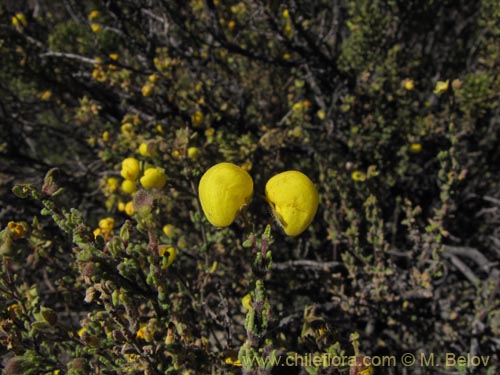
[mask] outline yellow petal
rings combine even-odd
[[[317,211],[319,200],[318,192],[310,179],[302,173],[297,171],[286,171],[272,177],[267,183],[265,189],[266,199],[270,204],[273,212],[287,235],[292,236],[297,236],[303,232],[311,223]]]
[[[224,162],[217,164],[208,169],[202,177],[199,184],[199,197],[203,211],[211,224],[218,227],[225,227],[230,225],[235,219],[240,210],[248,203],[253,193],[253,181],[249,174],[241,168],[233,164]]]

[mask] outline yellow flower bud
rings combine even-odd
[[[130,201],[125,204],[124,210],[127,215],[131,216],[135,214],[135,210],[133,205],[133,201]]]
[[[101,136],[102,140],[105,142],[109,141],[110,136],[109,131],[104,131]]]
[[[303,232],[311,223],[316,213],[318,207],[319,199],[318,193],[313,183],[307,176],[300,172],[292,170],[280,173],[272,177],[267,183],[265,189],[266,198],[270,205],[276,218],[286,234],[290,236],[297,236]]]
[[[27,25],[27,21],[25,15],[22,13],[16,13],[12,18],[12,26],[13,24],[16,28],[21,29]]]
[[[230,225],[235,219],[240,210],[248,203],[253,193],[253,181],[249,174],[241,168],[233,164],[225,162],[217,164],[208,169],[202,177],[199,184],[199,197],[203,211],[211,224],[218,227],[225,227]]]
[[[241,303],[242,301],[242,305],[245,311],[247,311],[252,309],[252,304],[251,306],[252,300],[252,298],[250,294],[247,294],[242,298]]]
[[[40,94],[40,99],[43,101],[47,101],[51,99],[52,95],[52,94],[51,90],[46,90]]]
[[[112,192],[116,191],[119,185],[119,181],[118,179],[114,177],[111,177],[106,180],[107,189],[108,188],[110,192]]]
[[[191,117],[191,121],[193,126],[196,127],[200,126],[203,123],[204,117],[203,113],[200,111],[196,111]]]
[[[88,15],[88,19],[91,20],[92,20],[100,16],[100,12],[97,10],[92,10]]]
[[[189,147],[187,151],[188,157],[191,159],[196,159],[199,155],[199,149],[196,147]]]
[[[449,80],[445,81],[438,81],[436,84],[434,91],[435,94],[440,95],[444,93],[448,90],[449,86]]]
[[[161,168],[152,167],[145,170],[144,175],[140,180],[140,182],[144,188],[162,188],[165,186],[167,178],[164,172]]]
[[[117,206],[118,211],[122,212],[125,211],[125,206],[126,206],[124,202],[120,201]]]
[[[110,233],[112,233],[111,232],[115,225],[115,221],[114,219],[110,217],[106,217],[106,218],[101,219],[98,224],[99,230],[100,228],[100,233],[97,234],[100,234],[106,235]],[[94,235],[96,235],[95,232],[97,231],[94,231]]]
[[[99,24],[95,23],[91,23],[90,25],[91,29],[94,33],[97,33],[101,31],[102,30],[102,26]]]
[[[412,143],[410,146],[410,152],[415,153],[420,153],[422,150],[422,144],[420,143]]]
[[[167,256],[166,260],[162,262],[162,264],[161,268],[163,269],[167,269],[172,264],[175,259],[177,254],[175,248],[171,246],[165,245],[160,245],[159,248],[159,253],[160,257],[164,257]]]
[[[147,144],[149,143],[141,143],[139,147],[138,151],[141,156],[147,157],[151,157],[152,155],[152,154],[149,149],[150,149],[150,146]]]
[[[405,90],[409,91],[413,90],[415,86],[414,85],[414,81],[411,79],[405,79],[402,81],[402,85]]]
[[[142,87],[141,91],[143,96],[146,97],[150,96],[153,91],[154,87],[151,83],[148,82]]]
[[[139,161],[134,158],[130,157],[125,159],[124,159],[122,163],[122,169],[120,173],[123,178],[130,180],[136,180],[138,177],[140,172],[140,168]]]
[[[174,236],[175,232],[175,226],[171,224],[167,224],[163,226],[162,230],[163,232],[168,238],[172,238]]]
[[[137,187],[135,181],[129,180],[124,180],[121,185],[121,190],[128,194],[133,194],[137,189]]]
[[[366,175],[364,172],[356,170],[352,172],[351,177],[354,181],[361,182],[367,181],[366,180]]]

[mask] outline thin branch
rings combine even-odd
[[[273,269],[281,270],[285,270],[291,268],[297,267],[301,267],[310,269],[323,270],[327,271],[328,270],[339,266],[343,266],[343,262],[337,262],[333,261],[329,262],[324,262],[309,260],[296,260],[292,261],[278,263],[273,263],[272,266]]]

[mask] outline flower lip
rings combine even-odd
[[[243,169],[236,165],[231,163],[224,162],[215,165],[207,170],[200,180],[199,185],[199,197],[203,212],[211,224],[217,227],[228,227],[234,220],[243,207],[247,205],[253,193],[253,181],[249,174]]]
[[[270,205],[272,211],[278,222],[286,234],[293,237],[300,235],[311,223],[316,213],[319,202],[319,198],[317,190],[311,180],[304,173],[294,170],[290,170],[278,174],[269,179],[266,184],[265,191],[266,199]]]

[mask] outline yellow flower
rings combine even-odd
[[[199,111],[194,112],[192,116],[191,117],[191,122],[194,127],[198,127],[203,123],[204,117],[203,113],[202,112],[198,110]]]
[[[351,177],[354,181],[364,182],[366,179],[366,175],[364,172],[357,170],[352,172]]]
[[[117,206],[118,211],[122,212],[125,211],[125,206],[126,206],[124,202],[120,201]]]
[[[86,327],[81,327],[77,332],[77,334],[81,339],[85,333],[86,333],[87,329]]]
[[[303,232],[311,223],[316,213],[319,202],[319,198],[317,190],[311,180],[301,172],[292,170],[280,173],[274,176],[266,182],[265,192],[266,198],[270,205],[276,218],[286,234],[290,236],[297,236]]]
[[[213,128],[209,128],[205,130],[205,133],[204,133],[207,138],[209,138],[213,136],[214,136],[215,132],[215,129]]]
[[[133,201],[130,201],[125,204],[124,210],[127,215],[131,216],[135,214],[135,210],[133,205]]]
[[[98,238],[96,237],[100,235],[102,236],[103,234],[101,229],[99,228],[95,228],[93,232],[94,238]]]
[[[235,366],[240,367],[242,366],[241,361],[235,357],[226,357],[224,361],[226,364]]]
[[[434,90],[434,92],[436,95],[440,95],[444,93],[448,90],[449,86],[449,80],[445,80],[447,81],[438,81]]]
[[[95,33],[97,33],[101,31],[102,30],[102,26],[99,24],[95,23],[91,23],[90,26],[91,30]]]
[[[100,12],[97,10],[92,10],[88,15],[88,19],[91,20],[92,20],[99,17],[100,16]]]
[[[188,157],[191,159],[196,159],[199,155],[199,149],[196,147],[189,147],[187,151]]]
[[[45,91],[40,94],[40,98],[42,101],[46,101],[50,100],[50,99],[52,95],[52,94],[51,90],[47,90]]]
[[[147,157],[151,157],[152,155],[151,151],[150,153],[151,146],[147,143],[141,143],[139,147],[138,151],[141,156]]]
[[[304,108],[304,103],[302,102],[297,102],[292,106],[292,110],[294,113],[298,113],[302,111]]]
[[[160,257],[165,258],[162,261],[161,269],[166,269],[171,266],[175,259],[177,254],[175,248],[171,246],[165,245],[160,245],[159,248],[159,253]],[[164,256],[167,254],[167,257]]]
[[[154,84],[159,80],[159,76],[156,74],[152,74],[148,76],[148,81],[152,83],[153,84]]]
[[[131,136],[134,134],[133,125],[133,124],[128,122],[121,125],[121,133],[126,136]]]
[[[138,178],[140,171],[140,165],[138,160],[132,157],[131,157],[124,159],[122,163],[122,168],[120,173],[123,178],[130,180],[135,180]]]
[[[101,136],[102,140],[105,142],[109,141],[110,136],[109,131],[104,131]]]
[[[113,192],[117,190],[119,185],[119,181],[118,179],[114,177],[111,177],[106,180],[106,185],[110,192]]]
[[[162,188],[165,186],[167,178],[163,169],[154,167],[152,167],[145,170],[144,175],[140,180],[141,183],[144,188]]]
[[[218,227],[224,227],[228,226],[233,222],[240,211],[249,201],[253,193],[253,181],[249,174],[241,168],[231,163],[224,162],[214,165],[205,172],[199,183],[199,197],[203,211],[211,224]]]
[[[285,19],[289,19],[290,15],[289,16],[289,11],[288,9],[284,9],[282,13],[283,18]]]
[[[418,153],[422,151],[422,144],[420,143],[412,143],[410,146],[410,152],[414,153]]]
[[[180,152],[177,150],[173,150],[171,154],[173,158],[178,159],[180,156]]]
[[[121,187],[122,191],[128,194],[133,194],[137,189],[137,187],[135,181],[124,179],[121,185]]]
[[[26,233],[27,231],[27,227],[24,223],[24,226],[23,223],[10,221],[7,225],[7,227],[12,233],[14,239],[18,239],[23,237]]]
[[[172,238],[174,236],[175,232],[175,226],[171,224],[167,224],[163,226],[162,230],[163,232],[168,238]]]
[[[136,333],[136,338],[144,339],[145,341],[150,342],[153,340],[153,335],[149,330],[146,323],[141,323],[139,328]]]
[[[19,29],[21,29],[25,27],[27,25],[27,21],[25,15],[22,13],[16,13],[12,18],[11,23],[12,21],[12,25]]]
[[[115,221],[114,219],[110,217],[106,217],[106,218],[101,219],[98,224],[99,229],[101,230],[102,234],[106,235],[110,233],[112,233],[111,232],[115,225]]]
[[[148,82],[142,87],[141,91],[143,96],[146,97],[150,96],[153,91],[154,87],[151,83]]]
[[[318,110],[317,114],[316,112],[317,117],[321,120],[324,120],[326,117],[326,113],[325,111],[321,109],[322,110]]]
[[[402,81],[402,85],[405,90],[410,91],[414,89],[414,81],[411,79],[405,79]]]
[[[251,310],[252,308],[252,298],[250,294],[246,294],[242,299],[241,302],[243,307],[245,311]]]
[[[115,61],[119,59],[119,54],[115,53],[112,53],[108,55],[110,59]]]

